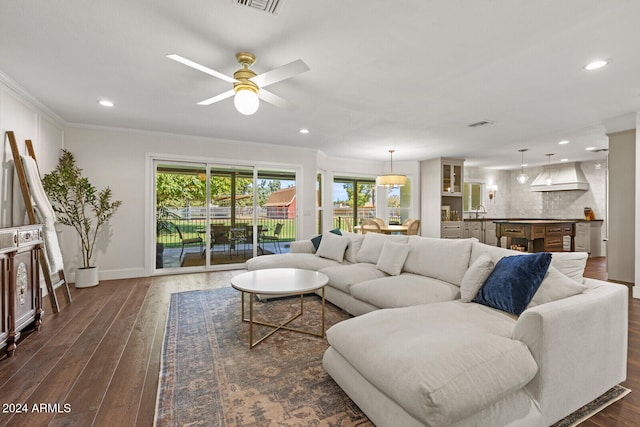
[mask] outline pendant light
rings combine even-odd
[[[525,164],[524,163],[524,152],[528,151],[528,149],[520,149],[519,152],[521,152],[521,170],[520,174],[516,177],[517,182],[520,184],[525,184],[528,182],[529,176],[525,173],[524,168]]]
[[[549,186],[552,185],[553,181],[553,177],[552,177],[550,164],[551,158],[554,154],[552,153],[548,154],[544,154],[548,157],[548,163],[547,176],[545,179],[545,184]]]
[[[396,151],[391,149],[389,151],[391,159],[390,166],[390,173],[385,175],[381,175],[377,177],[376,181],[378,186],[382,186],[386,188],[394,188],[404,186],[406,182],[407,177],[405,175],[393,174],[393,153]]]

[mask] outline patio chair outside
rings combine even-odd
[[[178,225],[174,224],[173,224],[180,238],[182,247],[180,255],[182,255],[185,249],[185,246],[189,245],[198,244],[200,249],[201,253],[203,249],[203,240],[201,237],[185,238],[181,230]]]
[[[273,242],[275,245],[279,253],[281,253],[280,242],[280,235],[282,231],[283,225],[282,223],[277,223],[273,233],[272,235],[264,235],[264,234],[260,236],[262,241],[265,242]]]

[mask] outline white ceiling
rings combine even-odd
[[[440,156],[465,157],[468,165],[512,169],[520,167],[519,148],[529,148],[524,160],[531,166],[547,163],[546,153],[555,153],[554,162],[566,156],[570,161],[596,160],[606,154],[585,152],[587,146],[607,147],[606,133],[635,127],[635,112],[640,110],[640,0],[395,0],[284,0],[277,16],[235,5],[232,0],[192,0],[186,1],[126,0],[93,1],[79,0],[0,0],[0,71],[68,123],[139,129],[315,148],[332,157],[359,158],[380,161],[388,160],[388,149],[395,149],[394,161],[417,160]],[[206,107],[195,103],[230,89],[230,84],[165,58],[173,52],[231,76],[238,67],[234,54],[242,50],[253,52],[258,58],[253,68],[258,74],[300,58],[310,67],[310,71],[269,87],[270,91],[300,106],[293,113],[262,103],[255,116],[243,116],[235,111],[232,98]],[[590,73],[581,67],[595,58],[609,58],[611,65]],[[109,110],[96,104],[99,98],[111,99],[117,105]],[[469,124],[484,120],[494,122],[488,126],[470,129]],[[303,126],[311,131],[307,136],[298,133]],[[570,139],[569,145],[558,146],[560,139]]]

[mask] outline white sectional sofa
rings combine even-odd
[[[329,347],[322,362],[328,373],[377,426],[548,426],[586,404],[626,378],[628,290],[626,286],[583,278],[587,253],[553,253],[541,276],[542,283],[532,289],[515,315],[492,307],[494,297],[485,281],[500,286],[509,281],[498,274],[509,261],[523,261],[510,256],[534,256],[482,244],[474,239],[451,240],[395,235],[367,234],[363,236],[343,232],[346,236],[323,235],[317,250],[310,240],[291,243],[292,253],[257,257],[246,262],[249,270],[284,267],[293,267],[323,271],[330,279],[325,291],[327,300],[356,316],[331,327],[327,332]],[[498,301],[506,300],[508,305],[522,298],[517,291],[507,297],[498,294]],[[545,254],[535,254],[536,260],[544,260]]]

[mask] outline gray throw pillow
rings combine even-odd
[[[483,254],[470,266],[463,276],[460,287],[461,297],[461,301],[467,303],[471,302],[476,296],[478,292],[495,267],[494,263],[488,255]]]
[[[339,262],[343,262],[346,249],[351,240],[349,237],[341,236],[328,232],[330,233],[323,233],[318,249],[316,252],[316,256],[334,260]]]
[[[384,244],[376,265],[377,269],[394,276],[400,274],[410,249],[409,245],[405,243],[398,243],[388,240]]]

